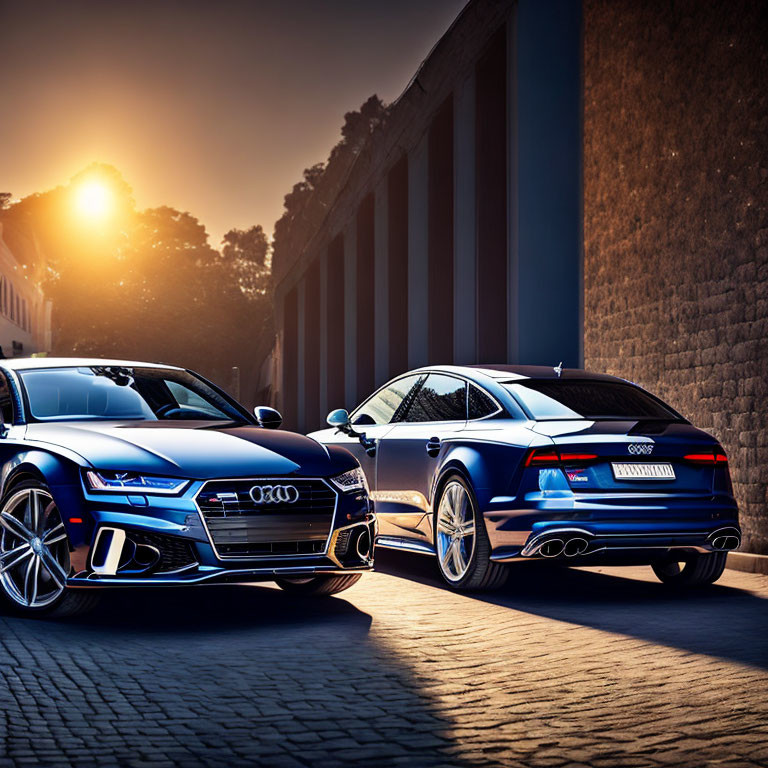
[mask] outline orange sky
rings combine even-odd
[[[389,102],[401,92],[422,59],[464,5],[465,0],[243,0],[239,1],[113,0],[0,1],[0,189],[19,197],[63,183],[92,161],[114,164],[132,186],[139,208],[167,204],[193,213],[205,224],[216,247],[226,229],[261,224],[269,233],[282,210],[282,197],[300,177],[302,169],[325,158],[338,138],[344,112],[357,107],[374,91]]]

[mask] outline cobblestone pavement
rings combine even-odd
[[[112,593],[107,604],[89,617],[67,623],[0,618],[0,766],[196,766],[421,765],[639,766],[768,765],[768,577],[729,571],[718,585],[695,597],[671,595],[644,568],[541,571],[526,565],[513,571],[511,586],[494,595],[455,595],[439,587],[428,558],[383,554],[377,571],[344,594],[321,602],[291,597],[270,586],[211,587],[188,590]]]

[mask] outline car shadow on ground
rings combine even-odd
[[[67,624],[97,631],[163,632],[204,634],[209,631],[219,634],[223,631],[235,632],[239,629],[251,631],[260,628],[277,628],[293,625],[337,623],[364,633],[370,628],[371,617],[340,596],[327,597],[295,596],[266,585],[212,585],[189,588],[127,588],[108,591],[94,610],[83,616],[67,620]]]
[[[57,765],[158,766],[182,765],[191,768],[250,768],[254,766],[347,764],[472,765],[452,738],[453,721],[422,686],[422,671],[392,652],[391,646],[371,631],[371,616],[340,595],[326,598],[297,597],[267,585],[231,585],[188,588],[110,590],[93,613],[71,620],[37,620],[0,615],[0,705],[14,713],[5,732],[0,727],[0,755],[48,766],[46,745],[57,744]]]
[[[507,585],[499,591],[484,593],[467,593],[470,598],[528,613],[629,636],[695,653],[709,655],[768,669],[768,600],[745,590],[717,584],[698,590],[674,590],[655,580],[649,567],[625,569],[618,568],[580,569],[534,563],[517,563],[509,566],[510,574]],[[434,558],[376,549],[376,570],[417,581],[440,590],[447,589],[440,578]],[[642,580],[646,572],[653,580]]]

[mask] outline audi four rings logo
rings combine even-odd
[[[250,488],[250,496],[256,504],[276,504],[280,503],[291,504],[296,503],[299,499],[299,491],[295,486],[289,485],[257,485]]]
[[[628,453],[636,455],[649,455],[652,453],[654,445],[650,444],[636,443],[628,445]]]

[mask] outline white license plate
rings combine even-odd
[[[675,476],[674,469],[670,463],[649,463],[632,462],[628,463],[612,463],[612,468],[615,480],[674,480]]]

